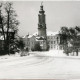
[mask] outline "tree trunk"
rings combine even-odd
[[[73,52],[73,57],[74,55],[74,50]]]
[[[8,11],[7,22],[7,28],[6,39],[6,45],[8,53],[8,55],[10,55],[9,52],[9,13]]]
[[[2,23],[2,33],[4,37],[4,42],[5,40],[5,35],[4,30],[3,21]]]
[[[78,56],[78,48],[76,51],[76,56]]]

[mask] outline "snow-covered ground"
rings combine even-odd
[[[8,56],[9,55],[4,56],[0,56],[0,79],[65,79],[69,80],[76,79],[74,80],[79,79],[80,79],[80,56],[67,56],[62,52],[64,51],[56,50],[52,50],[48,52],[30,52],[30,55],[29,56],[25,56],[21,57],[20,56],[19,54]]]

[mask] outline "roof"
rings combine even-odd
[[[54,36],[60,33],[57,31],[58,32],[47,31],[47,36]],[[32,35],[28,35],[27,38],[30,38],[34,36],[38,37],[38,32],[33,33]],[[23,36],[23,38],[26,38],[26,36]]]
[[[4,40],[4,37],[2,36],[0,36],[0,40]]]
[[[44,40],[45,39],[42,35],[41,37],[36,37],[36,39],[40,40]]]
[[[38,34],[38,32],[36,32],[32,35],[35,36],[39,35]]]
[[[34,35],[29,35],[28,38],[30,38]]]
[[[55,32],[49,31],[47,31],[47,36],[53,36],[59,34],[59,31]],[[38,34],[38,32],[36,32],[32,35],[37,36]]]
[[[56,32],[48,31],[47,34],[47,36],[54,36],[60,33],[58,31]]]

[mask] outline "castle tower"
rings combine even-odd
[[[46,40],[46,26],[45,17],[45,13],[44,15],[45,11],[43,10],[43,6],[41,2],[40,10],[38,16],[38,35],[41,36],[43,36]]]
[[[38,35],[39,39],[38,39],[40,43],[43,50],[47,50],[47,40],[46,27],[45,15],[45,11],[43,10],[43,6],[41,2],[40,10],[38,16]]]

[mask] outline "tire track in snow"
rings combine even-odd
[[[26,60],[23,62],[16,64],[10,66],[14,67],[15,66],[20,67],[24,66],[24,67],[28,66],[26,67],[31,66],[33,66],[44,62],[49,59],[47,58],[49,57],[45,57],[39,60],[40,59],[36,59],[36,61],[33,61],[35,60],[27,62]]]
[[[53,58],[46,56],[48,57],[43,57],[43,59],[37,61],[33,61],[32,63],[32,61],[27,63],[27,61],[22,62],[15,65],[11,65],[13,68],[15,66],[20,67],[25,66],[23,67],[28,67],[32,66],[30,67],[34,66],[43,65],[51,62],[55,59]]]

